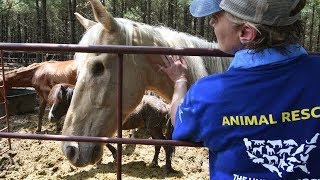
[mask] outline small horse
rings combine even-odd
[[[153,139],[171,139],[172,127],[167,118],[169,112],[168,106],[163,100],[156,96],[152,95],[144,95],[141,102],[136,108],[125,120],[123,126],[123,130],[128,130],[145,127],[146,129]],[[48,102],[51,106],[48,118],[51,122],[55,123],[59,123],[60,119],[66,114],[70,104],[72,97],[74,89],[74,85],[64,83],[62,84],[56,84],[51,90],[48,97]],[[171,165],[171,159],[173,151],[173,146],[162,146],[165,150],[166,156],[166,172],[174,172],[174,171]],[[151,165],[153,167],[158,167],[158,158],[160,151],[161,146],[155,146],[155,153]],[[112,153],[113,157],[116,157],[116,149],[111,145],[107,143],[107,147]],[[166,123],[166,138],[163,134],[163,128]]]
[[[51,123],[55,123],[56,125],[56,131],[58,134],[61,130],[60,125],[60,119],[66,114],[70,104],[73,93],[74,87],[74,85],[65,83],[61,83],[53,86],[49,93],[48,97],[48,101],[47,101],[50,108],[48,115],[48,119]]]
[[[110,137],[116,132],[117,128],[116,114],[117,92],[117,65],[118,57],[116,54],[100,53],[75,53],[74,59],[78,64],[78,76],[72,100],[65,119],[62,132],[63,135],[95,136]],[[139,46],[159,46],[181,48],[216,48],[218,44],[209,42],[203,39],[183,33],[164,27],[156,27],[124,19],[112,17],[99,0],[90,0],[96,22],[85,18],[78,14],[76,15],[81,24],[87,29],[79,44],[84,46],[97,45],[116,45]],[[129,114],[135,109],[140,102],[146,90],[152,90],[170,103],[174,88],[174,84],[167,75],[160,71],[158,65],[163,65],[160,55],[152,54],[125,54],[123,64],[123,95],[122,116],[124,121]],[[102,148],[103,143],[91,142],[71,142],[63,141],[61,146],[64,154],[73,165],[80,167],[96,163],[101,157],[103,153]],[[220,72],[226,69],[230,63],[230,58],[207,57],[191,56],[185,56],[186,62],[189,67],[189,71],[187,77],[190,84],[201,78],[210,74]]]
[[[144,95],[141,101],[137,107],[129,114],[123,122],[123,129],[128,130],[128,129],[139,128],[145,127],[146,129],[153,139],[172,140],[172,126],[169,119],[169,109],[167,104],[163,100],[158,97],[154,95]],[[173,146],[163,146],[165,151],[166,159],[166,165],[165,165],[167,173],[171,172],[175,172],[171,165],[171,161],[173,150]],[[155,167],[158,166],[158,154],[159,156],[161,146],[155,145],[155,153],[152,161],[151,166]],[[166,133],[164,137],[163,133],[163,128],[166,127]]]
[[[74,85],[65,83],[60,83],[62,84],[57,84],[53,86],[48,96],[48,105],[51,105],[50,110],[48,114],[48,120],[52,123],[59,123],[59,122],[64,115],[66,114],[68,109],[71,102],[72,97],[74,89]]]
[[[43,117],[47,103],[48,95],[52,87],[56,84],[61,83],[65,83],[74,84],[76,83],[77,69],[76,65],[73,60],[69,60],[65,61],[48,61],[40,63],[34,63],[26,67],[22,67],[5,73],[5,82],[8,89],[12,87],[33,87],[36,91],[39,97],[39,112],[38,123],[36,132],[41,132],[42,122]],[[0,81],[2,84],[2,77]]]

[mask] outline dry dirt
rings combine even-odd
[[[69,180],[92,179],[117,179],[116,164],[109,150],[105,149],[101,165],[95,165],[79,168],[72,166],[63,155],[60,149],[60,142],[56,141],[26,140],[24,139],[12,139],[12,151],[0,156],[0,179],[10,179],[14,180],[19,179],[44,179],[48,180],[53,179],[65,179]],[[172,166],[178,173],[165,174],[165,155],[162,147],[159,158],[159,163],[160,167],[153,168],[148,166],[152,160],[154,153],[154,147],[151,145],[137,145],[133,152],[129,152],[123,151],[124,154],[127,153],[132,155],[123,155],[122,175],[122,179],[126,180],[145,179],[193,179],[209,179],[208,152],[207,148],[183,147],[176,147],[172,160]],[[15,115],[10,117],[12,127],[14,132],[27,133],[32,133],[35,131],[37,122],[37,112],[29,114],[21,115]],[[45,119],[43,129],[50,134],[55,132],[55,126],[51,124]],[[123,145],[124,150],[129,147],[131,145]],[[123,135],[127,136],[128,132],[124,130]]]

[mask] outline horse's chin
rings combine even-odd
[[[50,123],[56,123],[60,122],[60,121],[62,117],[60,116],[61,117],[57,116],[54,116],[51,111],[50,111],[48,115],[48,119]]]
[[[87,142],[70,142],[66,141],[68,142],[62,142],[62,150],[64,154],[70,162],[73,165],[77,167],[83,167],[97,163],[102,157],[103,153],[103,148],[102,144]]]

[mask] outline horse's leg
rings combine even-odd
[[[43,117],[44,115],[47,102],[46,101],[43,97],[39,96],[40,102],[38,122],[36,133],[37,133],[41,132],[42,124]]]
[[[135,150],[136,146],[136,144],[128,144],[124,147],[123,154],[127,156],[128,156],[132,155]],[[129,138],[136,138],[137,134],[136,135],[137,131],[136,129],[131,129],[129,133]],[[137,138],[139,138],[138,136]]]
[[[149,132],[153,140],[154,139],[162,139],[164,140],[165,138],[162,133],[162,129],[159,124],[159,126],[155,127],[147,127],[147,129]],[[155,152],[152,162],[150,166],[153,167],[159,167],[158,162],[158,157],[160,152],[161,146],[157,145],[155,145]]]
[[[106,144],[106,146],[111,152],[114,159],[115,161],[117,158],[117,152],[116,148],[115,148],[111,145],[110,144]]]
[[[150,117],[146,119],[146,127],[148,130],[150,134],[153,139],[161,139],[163,140],[168,139],[172,139],[171,137],[172,131],[172,127],[170,123],[167,123],[166,126],[166,138],[163,134],[163,126],[161,122],[165,122],[166,120],[166,118],[163,119],[159,117]],[[173,147],[171,146],[163,146],[165,151],[166,157],[166,162],[165,169],[166,173],[176,172],[172,167],[171,163],[171,159],[173,151]],[[156,167],[158,166],[158,158],[160,151],[161,146],[155,146],[155,151],[154,158],[153,158],[151,166]]]
[[[164,146],[166,157],[166,173],[173,173],[177,172],[177,171],[173,169],[171,163],[172,159],[172,155],[174,151],[174,146],[168,145],[166,146]],[[171,120],[169,119],[166,125],[166,139],[168,140],[172,140],[172,136],[173,126],[171,124]]]
[[[111,145],[110,144],[106,144],[106,147],[110,150],[115,161],[116,161],[117,156],[117,152],[115,148]],[[102,162],[102,158],[95,164],[100,165]]]
[[[62,129],[62,124],[61,126],[60,122],[56,122],[56,134],[59,134],[60,133]]]

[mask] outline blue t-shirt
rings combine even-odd
[[[208,76],[197,81],[188,91],[183,102],[179,107],[176,116],[173,139],[200,142],[209,148],[210,178],[214,180],[241,179],[241,180],[266,179],[320,179],[320,94],[320,84],[317,78],[320,77],[320,57],[308,56],[302,47],[292,46],[288,49],[293,50],[287,55],[282,55],[270,49],[258,54],[252,54],[247,50],[239,52],[235,57],[228,71]],[[259,62],[254,60],[259,56]]]

